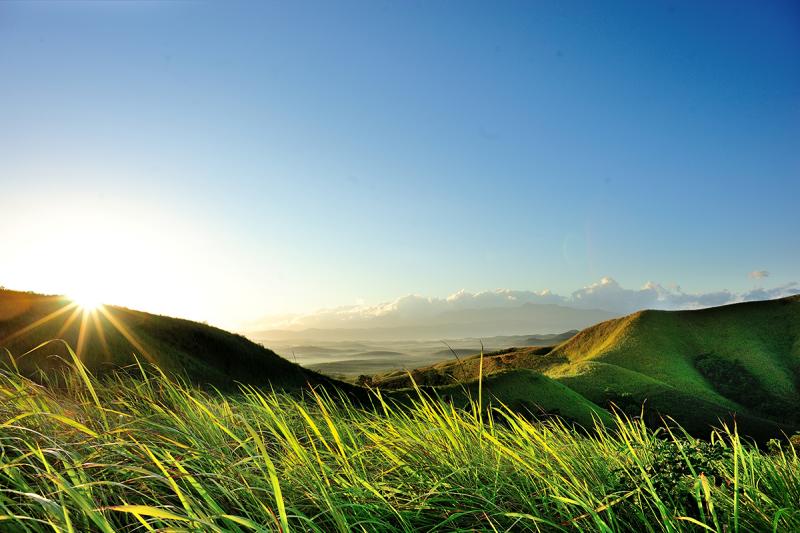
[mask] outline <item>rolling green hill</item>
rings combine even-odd
[[[486,355],[483,365],[484,375],[525,369],[540,372],[567,386],[593,403],[607,407],[613,404],[631,413],[637,413],[645,401],[651,416],[669,415],[691,431],[700,432],[718,420],[735,418],[741,428],[756,436],[800,428],[800,296],[776,300],[744,303],[693,311],[641,311],[625,317],[606,321],[586,329],[555,347],[514,349]],[[480,357],[442,362],[410,373],[416,382],[427,386],[473,380],[477,377]],[[374,385],[392,389],[410,386],[410,377],[399,372],[375,376]]]
[[[200,323],[110,306],[86,312],[64,297],[0,290],[0,348],[6,349],[24,374],[33,375],[40,370],[55,370],[71,358],[66,346],[52,339],[64,340],[94,374],[100,375],[126,366],[138,374],[138,368],[132,366],[137,360],[154,364],[169,374],[182,375],[194,383],[222,388],[234,388],[237,382],[288,391],[303,389],[307,383],[327,385],[332,390],[344,391],[354,400],[364,399],[366,390],[330,378],[290,362],[271,351],[240,336]],[[517,375],[497,375],[485,381],[486,398],[498,396],[512,408],[523,409],[535,415],[554,414],[590,427],[593,415],[606,420],[606,414],[598,407],[563,385],[544,376],[527,371]],[[438,393],[462,406],[468,405],[470,396],[477,397],[477,386],[444,386]],[[417,396],[415,391],[402,391],[390,395],[402,404]],[[390,352],[373,352],[371,356],[390,357]]]
[[[496,398],[511,407],[537,414],[557,414],[587,426],[593,416],[606,417],[601,408],[615,406],[631,414],[638,414],[644,402],[649,421],[657,423],[662,415],[672,417],[691,432],[701,433],[720,420],[736,420],[743,432],[758,438],[798,429],[800,420],[800,296],[777,300],[739,304],[696,311],[644,311],[602,322],[553,347],[514,348],[485,355],[483,362],[485,399]],[[0,347],[7,349],[21,370],[29,375],[58,366],[69,357],[64,345],[51,339],[63,339],[96,375],[140,361],[153,363],[168,373],[183,375],[195,383],[226,388],[242,383],[294,391],[308,384],[324,384],[355,394],[364,390],[332,379],[292,363],[243,337],[204,324],[110,306],[86,312],[64,298],[1,290],[0,295]],[[408,397],[412,378],[417,385],[437,388],[437,393],[459,404],[476,393],[480,356],[452,359],[407,373],[396,372],[375,376],[371,385],[390,390],[397,400]]]
[[[521,369],[522,370],[500,372],[487,376],[482,382],[482,405],[483,409],[497,400],[514,412],[527,414],[539,419],[557,416],[565,420],[577,423],[585,428],[593,428],[596,420],[608,425],[612,423],[612,416],[604,409],[557,381],[537,372]],[[437,395],[459,407],[466,407],[479,398],[477,379],[465,384],[452,384],[435,387],[421,387],[426,392],[435,390]]]
[[[204,324],[116,307],[105,306],[95,311],[85,312],[64,297],[0,290],[0,346],[12,354],[21,370],[30,374],[39,369],[49,369],[59,366],[68,353],[63,343],[53,342],[36,349],[41,344],[54,339],[62,339],[72,347],[84,363],[96,374],[132,364],[137,360],[154,363],[166,372],[183,375],[193,382],[226,388],[238,382],[287,390],[302,387],[307,384],[335,383],[328,378],[287,361],[271,351],[243,337]]]

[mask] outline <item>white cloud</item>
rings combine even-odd
[[[473,293],[462,290],[443,298],[407,295],[388,302],[372,305],[355,305],[319,310],[305,315],[277,316],[267,317],[263,322],[270,328],[280,329],[305,328],[349,328],[372,327],[392,327],[415,324],[448,311],[500,308],[513,308],[527,303],[536,304],[564,304],[566,299],[547,290],[538,292],[503,289]]]
[[[797,282],[792,282],[770,289],[759,288],[746,292],[741,297],[742,301],[747,301],[764,300],[800,294],[800,288]]]
[[[498,289],[493,291],[484,291],[475,294],[461,290],[447,297],[446,302],[459,309],[468,309],[517,306],[527,303],[541,304],[554,303],[552,304],[564,303],[564,297],[554,294],[549,289],[537,292],[531,291],[503,289]]]
[[[649,283],[640,289],[623,289],[613,278],[605,277],[598,282],[573,292],[568,303],[577,307],[605,309],[611,311],[626,312],[632,309],[638,309],[650,307],[659,300],[659,290],[664,290],[658,285]]]
[[[764,270],[757,270],[749,273],[748,276],[752,279],[761,279],[769,277],[770,273],[768,271]]]
[[[622,287],[613,278],[605,277],[598,282],[573,292],[571,297],[566,303],[571,306],[582,308],[595,308],[608,310],[620,313],[628,313],[647,308],[662,309],[691,309],[716,306],[743,300],[743,297],[726,290],[703,293],[684,293],[679,286],[667,288],[660,284],[653,282],[647,282],[641,289],[626,289]]]
[[[638,289],[626,289],[611,277],[605,277],[597,282],[572,292],[570,296],[562,296],[548,290],[536,291],[501,289],[473,293],[462,290],[443,298],[409,295],[376,305],[356,305],[320,310],[309,314],[275,317],[268,317],[257,326],[266,329],[345,328],[364,328],[410,326],[423,324],[445,313],[470,310],[509,309],[528,304],[553,304],[584,310],[597,309],[619,314],[625,314],[644,309],[692,309],[722,305],[736,302],[769,299],[800,294],[800,285],[794,282],[769,289],[760,288],[739,294],[726,290],[701,293],[686,293],[678,286],[665,287],[659,283],[649,282]]]

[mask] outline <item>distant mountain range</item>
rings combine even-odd
[[[373,341],[458,339],[531,334],[547,334],[579,329],[620,315],[611,312],[593,309],[580,309],[554,304],[540,304],[526,303],[519,306],[474,309],[447,310],[427,316],[407,316],[390,320],[381,316],[360,318],[357,322],[358,327],[347,327],[349,322],[341,322],[338,327],[277,329],[259,330],[247,332],[248,336],[264,343],[298,340],[314,342],[321,341]]]

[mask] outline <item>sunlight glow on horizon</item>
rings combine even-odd
[[[95,292],[90,288],[86,288],[76,292],[72,292],[66,296],[75,303],[78,307],[81,310],[85,313],[89,313],[95,310],[103,304],[103,300],[99,293]]]
[[[241,248],[231,229],[218,221],[211,222],[200,212],[167,202],[157,197],[157,192],[143,187],[124,197],[102,197],[103,183],[97,183],[94,195],[74,191],[70,185],[53,183],[47,190],[21,189],[14,195],[0,199],[0,226],[14,227],[14,231],[2,235],[3,249],[8,251],[0,267],[0,285],[16,290],[64,296],[89,308],[104,304],[208,323],[232,331],[264,315],[282,310],[277,302],[290,301],[292,288],[278,283],[273,268],[278,268],[276,261],[264,264],[259,257],[269,257],[269,249],[256,252]]]
[[[567,297],[608,275],[629,289],[653,282],[694,294],[751,291],[755,282],[779,288],[800,282],[796,213],[800,87],[798,8],[790,3],[674,6],[630,2],[609,8],[580,4],[471,4],[454,15],[451,5],[424,3],[414,7],[365,3],[305,6],[294,3],[160,3],[146,5],[0,2],[0,69],[11,82],[0,85],[0,287],[69,296],[89,307],[96,302],[209,323],[230,330],[257,329],[268,317],[302,315],[351,305],[379,306],[410,294],[442,299],[463,289],[475,293],[497,289],[548,290]]]
[[[203,265],[202,232],[178,223],[161,213],[144,211],[123,205],[97,207],[77,205],[45,206],[30,211],[26,218],[32,221],[29,225],[20,227],[11,238],[15,253],[6,259],[2,284],[14,289],[64,295],[85,310],[92,311],[102,304],[117,305],[149,312],[199,320],[209,320],[208,309],[201,306]]]

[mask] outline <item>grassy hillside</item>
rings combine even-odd
[[[51,343],[37,349],[42,343],[55,339],[65,340],[93,372],[101,374],[105,371],[134,363],[136,359],[156,364],[165,371],[185,375],[194,382],[229,387],[235,382],[272,386],[281,389],[291,389],[304,386],[306,382],[319,383],[331,380],[287,361],[271,351],[240,336],[204,324],[110,306],[87,313],[63,297],[0,290],[0,347],[13,354],[22,370],[31,374],[40,368],[49,369],[60,366],[64,359],[70,359],[63,343]]]
[[[134,362],[152,363],[168,373],[183,376],[197,384],[208,384],[230,390],[242,383],[288,391],[307,390],[306,384],[324,385],[362,401],[367,397],[364,389],[322,375],[292,363],[241,336],[199,323],[109,306],[87,314],[64,297],[48,296],[0,290],[0,344],[22,372],[34,376],[41,368],[53,373],[72,359],[64,342],[47,342],[60,338],[74,349],[80,359],[92,373],[99,376],[126,366],[138,374]],[[591,425],[594,406],[565,387],[554,382],[543,393],[528,386],[513,385],[508,378],[498,379],[498,389],[510,394],[504,401],[534,413],[560,414],[584,425]],[[394,352],[370,352],[373,360],[397,357]],[[400,402],[408,398],[408,392],[393,394]],[[449,393],[454,399],[459,394]],[[361,368],[366,362],[358,361]]]
[[[342,398],[289,396],[246,388],[234,395],[211,394],[172,382],[146,369],[138,379],[117,375],[101,382],[69,371],[58,391],[34,383],[10,370],[0,372],[0,530],[12,532],[53,531],[205,531],[218,532],[481,531],[684,532],[694,531],[767,532],[800,530],[800,460],[790,442],[774,443],[769,455],[745,444],[734,432],[721,431],[712,442],[694,440],[679,433],[660,435],[622,417],[590,434],[579,434],[555,420],[537,424],[504,409],[485,414],[474,404],[463,411],[420,394],[401,411],[375,397],[379,410],[361,410]]]
[[[499,406],[498,399],[506,407],[517,413],[530,415],[539,420],[554,416],[576,423],[585,428],[592,428],[597,421],[608,424],[613,421],[609,413],[566,386],[542,374],[527,370],[518,370],[492,374],[482,381],[480,392],[477,380],[463,384],[453,384],[436,387],[420,387],[424,391],[435,392],[440,398],[458,407],[465,408],[480,400],[484,410],[493,405]]]
[[[495,399],[524,412],[558,414],[585,426],[600,407],[618,406],[630,415],[638,414],[646,402],[649,421],[657,423],[662,415],[672,417],[693,433],[707,433],[709,425],[721,420],[736,421],[745,433],[762,441],[782,431],[792,432],[800,426],[800,296],[773,301],[748,303],[696,311],[645,311],[592,326],[554,347],[530,347],[489,353],[483,360],[486,400]],[[44,342],[63,338],[95,375],[139,361],[154,363],[165,371],[186,376],[195,383],[231,388],[238,382],[287,390],[304,389],[306,384],[327,384],[363,396],[363,390],[331,379],[294,364],[243,337],[202,324],[114,307],[86,313],[64,298],[0,290],[0,345],[15,357],[15,362],[27,375],[61,366],[69,357],[64,344]],[[370,384],[386,389],[409,389],[413,381],[421,387],[441,387],[440,393],[461,403],[476,390],[481,357],[457,357],[423,369],[377,375]],[[371,353],[377,367],[393,353]],[[393,395],[399,398],[409,395],[408,390]]]
[[[751,359],[724,356],[682,338],[675,346],[705,350],[689,359],[711,391],[682,390],[669,382],[671,368],[687,368],[677,363],[653,361],[653,374],[619,364],[621,349],[648,345],[636,340],[655,326],[640,314],[599,325],[558,346],[508,350],[484,357],[484,380],[463,382],[482,363],[473,357],[414,372],[426,386],[393,391],[373,390],[365,403],[332,387],[297,396],[244,385],[222,393],[174,379],[145,363],[132,375],[108,372],[101,380],[91,373],[134,361],[132,353],[145,353],[161,368],[191,368],[191,379],[203,383],[233,375],[244,381],[289,390],[322,380],[243,338],[200,324],[110,307],[98,318],[74,312],[62,298],[0,293],[0,333],[16,355],[43,339],[59,336],[80,347],[80,356],[58,363],[45,357],[62,346],[53,343],[0,367],[0,530],[13,532],[170,530],[235,531],[640,531],[800,531],[800,442],[795,438],[770,442],[763,452],[749,445],[732,425],[713,432],[709,440],[696,440],[680,428],[653,431],[645,423],[603,411],[592,398],[614,397],[640,411],[639,394],[647,398],[646,417],[657,406],[685,405],[681,413],[697,413],[704,422],[730,405],[741,408],[740,427],[778,427],[729,392],[744,386],[757,400],[746,400],[759,407],[785,389],[754,394],[765,378],[797,360],[796,340],[768,344],[766,332],[755,329],[731,343],[762,347],[791,350],[788,358],[776,352],[770,368],[750,371]],[[745,309],[753,319],[765,314],[773,328],[794,336],[797,298]],[[12,366],[36,363],[54,367],[35,382]],[[691,312],[679,320],[730,334],[733,330],[706,318],[693,322]],[[593,431],[578,431],[560,418],[525,415],[559,415]],[[725,321],[730,309],[709,313]],[[672,314],[655,314],[662,323]],[[93,334],[87,324],[97,320]]]
[[[565,342],[551,348],[522,348],[490,354],[484,359],[484,374],[520,369],[535,370],[559,381],[592,402],[604,406],[614,404],[634,414],[645,401],[654,417],[660,414],[672,416],[693,431],[701,431],[719,418],[734,417],[755,436],[800,427],[800,296],[777,300],[745,303],[694,311],[644,311],[587,328]],[[473,357],[457,361],[453,360],[413,371],[412,376],[420,384],[438,384],[469,381],[478,375],[480,358]],[[410,377],[399,372],[376,376],[374,383],[389,389],[410,386]]]

